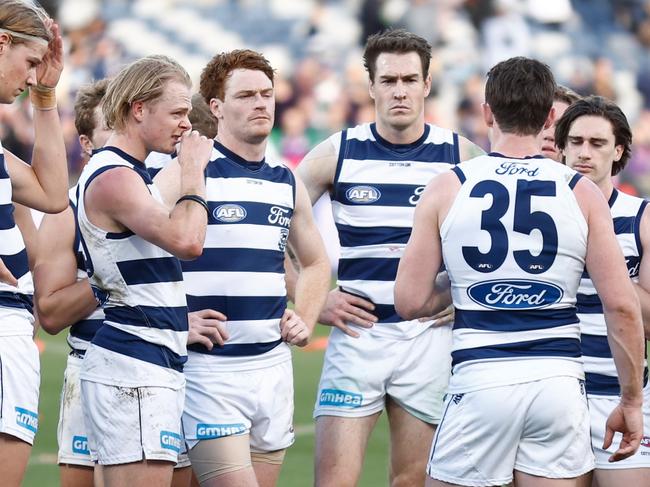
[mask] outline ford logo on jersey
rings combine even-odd
[[[247,214],[246,210],[242,206],[235,204],[224,204],[219,206],[213,211],[213,215],[215,219],[224,223],[235,223],[240,221],[246,218]]]
[[[360,185],[349,188],[346,192],[346,198],[351,202],[359,204],[369,204],[375,202],[380,199],[381,195],[379,190],[371,186]]]
[[[485,307],[502,310],[524,310],[541,308],[559,302],[563,295],[562,289],[553,284],[541,281],[518,279],[510,280],[495,280],[480,282],[469,287],[468,294],[473,301]]]

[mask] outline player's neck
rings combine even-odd
[[[610,198],[614,190],[614,186],[613,182],[611,178],[607,177],[601,181],[597,183],[596,183],[599,188],[603,194],[606,200],[609,201]]]
[[[423,116],[414,123],[403,129],[396,128],[382,122],[381,120],[377,119],[376,124],[376,128],[377,132],[383,139],[392,144],[401,145],[414,143],[420,139],[423,135],[425,126]]]
[[[144,162],[150,151],[146,147],[143,141],[138,138],[131,135],[127,132],[113,132],[105,144],[105,146],[113,146],[123,151],[139,161]]]
[[[540,149],[541,145],[540,134],[523,136],[511,133],[502,132],[495,127],[493,127],[491,139],[491,152],[496,152],[507,157],[524,158],[524,157],[537,155],[541,153]]]
[[[261,161],[265,156],[266,146],[268,138],[266,138],[258,144],[252,144],[237,139],[230,134],[225,132],[219,132],[215,138],[218,142],[232,152],[233,152],[246,161],[255,162]]]

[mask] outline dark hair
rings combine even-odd
[[[108,79],[103,79],[94,83],[83,86],[78,90],[75,100],[74,107],[75,119],[74,121],[76,129],[79,135],[84,135],[91,139],[96,128],[95,114],[95,110],[100,104],[106,92],[109,81]]]
[[[557,147],[562,150],[566,147],[571,126],[575,120],[583,116],[594,116],[601,117],[611,123],[616,145],[620,145],[624,148],[621,157],[618,161],[614,161],[612,167],[611,176],[615,175],[622,171],[630,157],[632,140],[632,133],[627,118],[619,107],[612,101],[600,96],[593,95],[581,99],[569,106],[561,118],[557,121],[554,135]]]
[[[561,102],[570,105],[575,102],[583,98],[577,93],[570,88],[563,85],[558,84],[555,91],[554,96],[554,102]]]
[[[381,53],[396,53],[403,54],[414,52],[419,56],[421,61],[423,79],[428,74],[431,57],[431,46],[424,38],[403,29],[390,29],[368,37],[363,55],[364,61],[364,65],[369,75],[370,81],[374,82],[376,67],[376,60]]]
[[[503,132],[524,136],[538,134],[542,129],[552,106],[556,85],[552,72],[547,65],[536,60],[523,57],[514,57],[496,64],[488,73],[485,91],[485,99],[491,110],[497,123]]]
[[[274,83],[274,71],[269,62],[263,55],[255,51],[246,49],[217,54],[211,59],[202,72],[200,80],[200,92],[208,106],[211,99],[215,98],[223,100],[225,95],[225,88],[226,80],[234,70],[239,69],[260,70]]]
[[[191,97],[192,109],[189,115],[189,119],[193,129],[198,131],[202,135],[208,138],[213,138],[217,135],[218,127],[218,122],[216,118],[213,114],[200,93],[196,93]]]

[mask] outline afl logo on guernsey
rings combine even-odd
[[[511,280],[496,280],[481,282],[470,286],[467,292],[470,298],[475,302],[488,308],[502,310],[525,310],[542,308],[560,301],[563,295],[562,289],[555,285],[541,281],[515,279]]]
[[[371,186],[360,185],[349,188],[346,192],[346,198],[351,202],[359,204],[368,204],[373,203],[380,199],[381,195],[379,190]]]
[[[246,218],[247,214],[246,210],[242,206],[235,204],[224,204],[219,206],[213,211],[213,215],[215,219],[221,222],[226,223],[235,223],[240,221]]]

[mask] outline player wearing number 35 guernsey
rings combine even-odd
[[[540,476],[546,486],[563,485],[594,468],[580,344],[580,329],[575,304],[582,271],[586,267],[600,297],[621,387],[621,399],[608,417],[606,438],[610,441],[615,430],[624,434],[613,461],[628,457],[638,449],[642,434],[643,332],[639,304],[618,245],[605,199],[593,183],[571,169],[540,156],[541,131],[555,121],[552,105],[555,82],[548,66],[528,58],[513,58],[496,65],[489,71],[482,114],[491,131],[492,153],[462,163],[432,180],[425,190],[416,210],[413,231],[399,267],[395,289],[396,310],[408,319],[435,313],[440,297],[432,283],[443,260],[448,271],[456,314],[453,334],[452,373],[443,417],[433,442],[427,471],[429,486],[494,486],[515,481],[518,486],[540,485]]]
[[[648,336],[648,317],[646,313],[650,305],[650,276],[649,259],[644,257],[643,249],[650,245],[650,213],[646,208],[646,200],[617,191],[611,178],[622,170],[629,159],[632,135],[627,119],[619,107],[605,98],[592,96],[575,103],[558,122],[556,128],[557,144],[564,154],[566,164],[596,183],[609,203],[616,236],[625,258],[630,278],[634,283],[645,315],[646,337]],[[586,378],[586,388],[590,408],[592,441],[596,462],[593,478],[593,486],[650,485],[650,389],[647,385],[647,365],[644,374],[644,408],[645,436],[638,453],[622,461],[611,463],[609,459],[615,448],[603,448],[605,436],[605,419],[617,405],[621,391],[608,340],[602,306],[588,273],[584,273],[576,298],[581,328],[581,340]],[[584,485],[592,485],[587,477]]]

